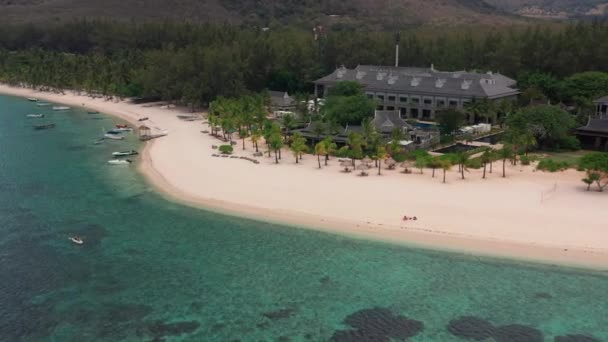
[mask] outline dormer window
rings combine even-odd
[[[443,87],[446,82],[446,80],[444,79],[437,79],[435,83],[435,87],[438,88],[443,88]]]
[[[387,74],[384,72],[378,72],[376,76],[376,79],[379,81],[383,80],[386,76]]]
[[[410,83],[412,87],[416,87],[420,85],[421,79],[417,77],[415,77],[413,78],[412,79]]]
[[[367,73],[364,71],[358,71],[356,75],[356,78],[359,80],[363,79],[366,75]]]
[[[468,80],[464,80],[461,84],[461,88],[462,90],[466,90],[470,89],[470,87],[472,83],[472,81]]]

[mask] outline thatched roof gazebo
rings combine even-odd
[[[366,157],[361,160],[361,163],[367,164],[371,164],[373,161],[373,160],[366,156]]]
[[[411,173],[410,167],[411,168],[413,167],[413,163],[410,161],[404,161],[404,162],[399,165],[404,168],[404,171],[401,173]]]

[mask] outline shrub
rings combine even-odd
[[[571,164],[565,161],[556,161],[552,159],[548,158],[540,161],[537,167],[537,169],[545,171],[554,172],[555,172],[567,169],[571,166]]]
[[[231,154],[233,151],[233,147],[230,145],[221,145],[218,150],[222,153],[225,154]]]
[[[522,165],[530,165],[531,161],[531,158],[527,156],[523,155],[521,157],[520,155],[520,160]]]
[[[401,163],[407,160],[407,157],[405,153],[398,153],[392,156],[395,161],[399,163]]]
[[[572,136],[568,136],[564,138],[559,140],[556,145],[557,145],[558,149],[563,150],[575,151],[580,149],[580,142],[576,137]]]

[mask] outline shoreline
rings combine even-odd
[[[555,215],[564,215],[564,228],[570,222],[578,222],[563,209],[578,210],[569,205],[577,205],[576,199],[553,208],[549,216],[534,217],[534,212],[522,213],[523,220],[516,220],[520,206],[504,201],[506,215],[499,217],[500,211],[488,213],[480,227],[467,227],[467,218],[473,211],[465,207],[461,220],[448,228],[449,219],[438,218],[429,224],[416,222],[407,227],[398,219],[393,218],[392,212],[376,201],[355,201],[358,192],[373,191],[374,185],[350,194],[349,199],[340,202],[340,197],[330,193],[347,190],[358,184],[372,181],[379,187],[393,187],[397,177],[415,178],[417,190],[425,191],[425,187],[437,187],[430,183],[430,174],[424,177],[389,174],[383,178],[370,175],[371,180],[339,174],[330,176],[335,178],[323,181],[324,177],[316,175],[320,170],[305,168],[316,164],[316,158],[306,157],[306,166],[294,166],[289,153],[285,151],[284,164],[276,166],[264,158],[259,166],[252,165],[241,173],[255,173],[236,185],[212,187],[211,182],[234,181],[234,164],[244,161],[215,159],[208,157],[176,158],[171,153],[184,151],[184,147],[195,145],[199,154],[211,153],[210,144],[215,140],[199,132],[207,126],[200,126],[200,121],[184,122],[176,118],[177,110],[95,99],[82,95],[49,93],[0,85],[0,93],[20,97],[36,97],[48,101],[92,109],[120,118],[136,126],[143,123],[137,121],[138,115],[150,117],[150,122],[163,128],[170,126],[169,136],[144,143],[138,168],[150,185],[159,191],[162,196],[179,203],[225,214],[301,228],[311,229],[349,237],[391,243],[409,247],[534,263],[599,270],[608,269],[608,240],[598,228],[608,227],[608,218],[594,218],[591,228],[579,235],[577,224],[571,226],[573,240],[552,235],[569,232],[561,228],[560,232],[535,232],[529,236],[517,236],[527,231],[519,226],[516,231],[514,225],[529,224],[532,230],[547,217],[560,221]],[[301,210],[295,210],[281,202],[299,192],[289,186],[269,187],[268,193],[258,194],[266,190],[262,185],[253,185],[247,181],[263,179],[272,181],[274,175],[282,180],[293,180],[295,187],[299,177],[319,182],[337,182],[336,190],[324,193],[330,206],[353,206],[350,212],[347,208],[332,216],[330,210],[300,200]],[[437,199],[439,208],[456,216],[463,205],[457,201],[433,198],[432,193],[417,210],[422,211],[424,205],[434,205],[433,199]],[[522,189],[528,186],[544,187],[554,181],[545,179],[538,181],[535,177],[551,178],[547,175],[521,172]],[[210,177],[217,177],[206,182],[185,179],[185,172],[172,166],[180,163],[197,170],[189,172],[206,171]],[[452,182],[434,190],[452,189],[450,196],[466,185],[458,184],[451,173]],[[387,197],[385,205],[400,209],[400,197]],[[560,180],[568,185],[573,184],[578,175],[566,173]],[[502,228],[491,233],[502,233],[503,236],[488,234],[486,223],[494,223]],[[486,183],[503,188],[511,186],[503,184],[510,181],[494,178]],[[425,208],[421,219],[437,216],[435,211]],[[365,205],[370,205],[371,219],[360,215]],[[310,201],[319,201],[314,192],[306,193]],[[486,190],[477,185],[469,185],[484,195]],[[501,219],[513,220],[513,231]],[[328,174],[340,169],[335,167],[321,171]],[[217,165],[218,170],[212,171],[209,161]],[[383,192],[379,190],[369,197],[382,196]],[[550,222],[535,230],[549,229]],[[597,194],[589,193],[595,200],[602,201]],[[553,241],[546,241],[542,236],[552,237]],[[586,224],[587,217],[583,217],[582,225]],[[240,144],[234,150],[240,153]],[[176,129],[180,133],[172,136]],[[275,195],[278,199],[267,199]],[[519,237],[518,241],[508,237]],[[500,193],[493,195],[500,199]],[[208,186],[208,191],[200,186]],[[252,188],[246,193],[246,187]],[[290,173],[298,174],[290,177]]]

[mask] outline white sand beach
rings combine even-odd
[[[356,172],[349,174],[342,173],[337,160],[332,158],[329,166],[318,170],[317,157],[306,154],[301,164],[296,164],[292,154],[285,149],[280,165],[274,165],[274,158],[261,157],[259,165],[245,160],[213,157],[212,145],[220,145],[219,140],[200,132],[209,128],[200,121],[183,121],[178,118],[179,111],[92,98],[69,93],[62,95],[0,85],[0,93],[37,98],[74,106],[81,106],[117,116],[137,125],[139,117],[148,117],[147,125],[169,131],[167,136],[147,143],[139,168],[153,185],[175,200],[215,210],[263,220],[285,223],[347,235],[478,255],[487,255],[603,269],[608,269],[608,194],[586,191],[586,185],[582,183],[583,173],[572,170],[556,173],[534,172],[532,167],[508,166],[507,178],[501,178],[502,163],[495,163],[493,172],[484,181],[479,170],[470,170],[463,181],[455,169],[447,174],[447,184],[441,184],[441,171],[432,179],[430,169],[421,176],[416,169],[410,175],[384,169],[381,177],[372,169],[369,177],[358,177]],[[244,152],[239,141],[234,155],[251,157],[254,150],[249,141]],[[417,221],[402,221],[404,215],[418,217]]]

